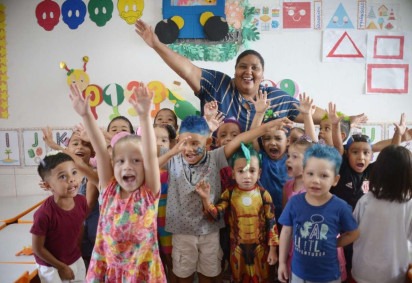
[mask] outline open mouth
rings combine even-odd
[[[133,175],[124,175],[126,176],[122,176],[124,177],[122,178],[125,183],[131,183],[135,181],[136,179],[137,178]]]

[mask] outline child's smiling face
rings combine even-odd
[[[183,139],[187,139],[182,146],[183,150],[182,149],[182,154],[185,161],[189,164],[193,165],[198,163],[203,157],[206,152],[206,147],[209,137],[207,136],[202,135],[194,133],[186,132],[183,133],[179,135],[179,140]]]
[[[263,135],[261,139],[262,139],[262,145],[264,150],[269,157],[273,160],[277,160],[281,159],[286,152],[287,148],[287,138],[285,132],[281,130],[270,130]]]

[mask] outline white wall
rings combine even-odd
[[[21,128],[42,127],[48,125],[55,127],[69,127],[81,121],[71,109],[65,72],[59,68],[59,61],[65,61],[70,68],[79,69],[83,67],[82,56],[87,55],[91,58],[86,68],[91,82],[103,87],[114,82],[124,85],[133,80],[149,81],[160,80],[168,86],[175,80],[180,80],[135,33],[133,25],[126,24],[118,15],[115,7],[112,20],[103,27],[98,27],[86,16],[85,22],[76,30],[71,30],[61,20],[54,30],[47,32],[37,24],[34,10],[40,1],[4,0],[0,2],[6,6],[9,107],[9,119],[0,119],[0,128]],[[326,107],[329,101],[334,101],[343,112],[351,114],[366,112],[371,122],[397,122],[401,112],[406,112],[408,121],[412,121],[412,96],[411,75],[408,95],[363,95],[365,80],[365,63],[321,63],[322,34],[318,31],[286,31],[262,34],[260,40],[251,44],[251,48],[255,49],[262,54],[266,62],[265,77],[276,81],[286,78],[290,78],[298,82],[301,90],[314,97],[316,103],[321,107]],[[38,178],[33,167],[19,168],[10,168],[0,167],[0,195],[25,194],[36,192]],[[154,25],[161,19],[161,0],[146,1],[143,19]],[[404,30],[412,31],[412,0],[399,0],[401,7],[401,17]],[[223,71],[232,75],[234,71],[234,60],[225,63],[207,62],[195,62],[199,66]],[[106,125],[111,111],[107,106],[98,107],[99,124]],[[198,102],[187,86],[183,84],[183,96],[198,107]],[[121,108],[121,113],[125,114],[126,108]],[[56,1],[61,5],[63,1]]]

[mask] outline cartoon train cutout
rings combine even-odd
[[[155,28],[155,32],[162,43],[166,44],[170,44],[174,42],[178,39],[207,39],[211,41],[221,41],[228,35],[229,27],[225,17],[225,0],[163,0],[163,20],[158,23]]]

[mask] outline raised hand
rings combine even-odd
[[[294,104],[294,105],[299,112],[303,114],[309,114],[314,115],[312,114],[316,111],[316,107],[313,103],[313,99],[308,96],[304,93],[303,94],[299,94],[299,98],[300,104]]]
[[[256,113],[265,113],[269,106],[269,101],[267,98],[267,92],[265,91],[259,90],[258,94],[255,96],[255,100],[250,100],[250,102],[254,105]]]
[[[350,124],[351,128],[358,128],[358,129],[362,128],[362,124],[364,124],[368,121],[368,117],[363,113],[360,114],[352,116],[349,116],[350,120]]]
[[[73,109],[82,117],[86,116],[87,114],[91,113],[89,105],[90,96],[87,96],[86,99],[83,98],[82,93],[77,85],[73,83],[73,84],[70,85],[70,98],[72,102]]]
[[[406,117],[405,113],[402,113],[401,115],[399,124],[394,122],[395,130],[398,134],[402,136],[406,133],[407,129],[406,124]]]
[[[329,102],[328,109],[328,117],[331,122],[332,125],[337,125],[344,117],[343,115],[339,117],[336,108],[336,104]]]
[[[207,120],[205,116],[205,118],[210,130],[213,133],[215,131],[222,125],[225,118],[223,114],[224,113],[216,113],[216,114],[208,119]]]
[[[83,124],[81,122],[73,127],[73,131],[77,133],[80,137],[80,139],[86,142],[90,142],[90,139],[87,133]]]
[[[133,88],[133,95],[129,98],[129,102],[134,108],[140,117],[146,116],[150,114],[151,105],[152,105],[153,92],[148,89],[144,84],[145,83],[140,82],[138,86]]]
[[[218,106],[216,101],[212,101],[205,103],[204,108],[204,116],[206,120],[208,120],[216,116],[218,112]]]
[[[272,130],[281,130],[287,133],[289,129],[293,127],[293,121],[290,120],[286,117],[283,118],[272,120],[262,125],[264,128],[265,126],[267,131]]]
[[[160,43],[160,42],[152,27],[141,19],[140,19],[136,21],[135,26],[135,31],[146,43],[146,44],[152,48],[157,44]]]
[[[209,200],[210,196],[210,184],[205,181],[206,180],[201,180],[198,184],[197,182],[195,189],[196,191],[202,199],[204,199]]]

